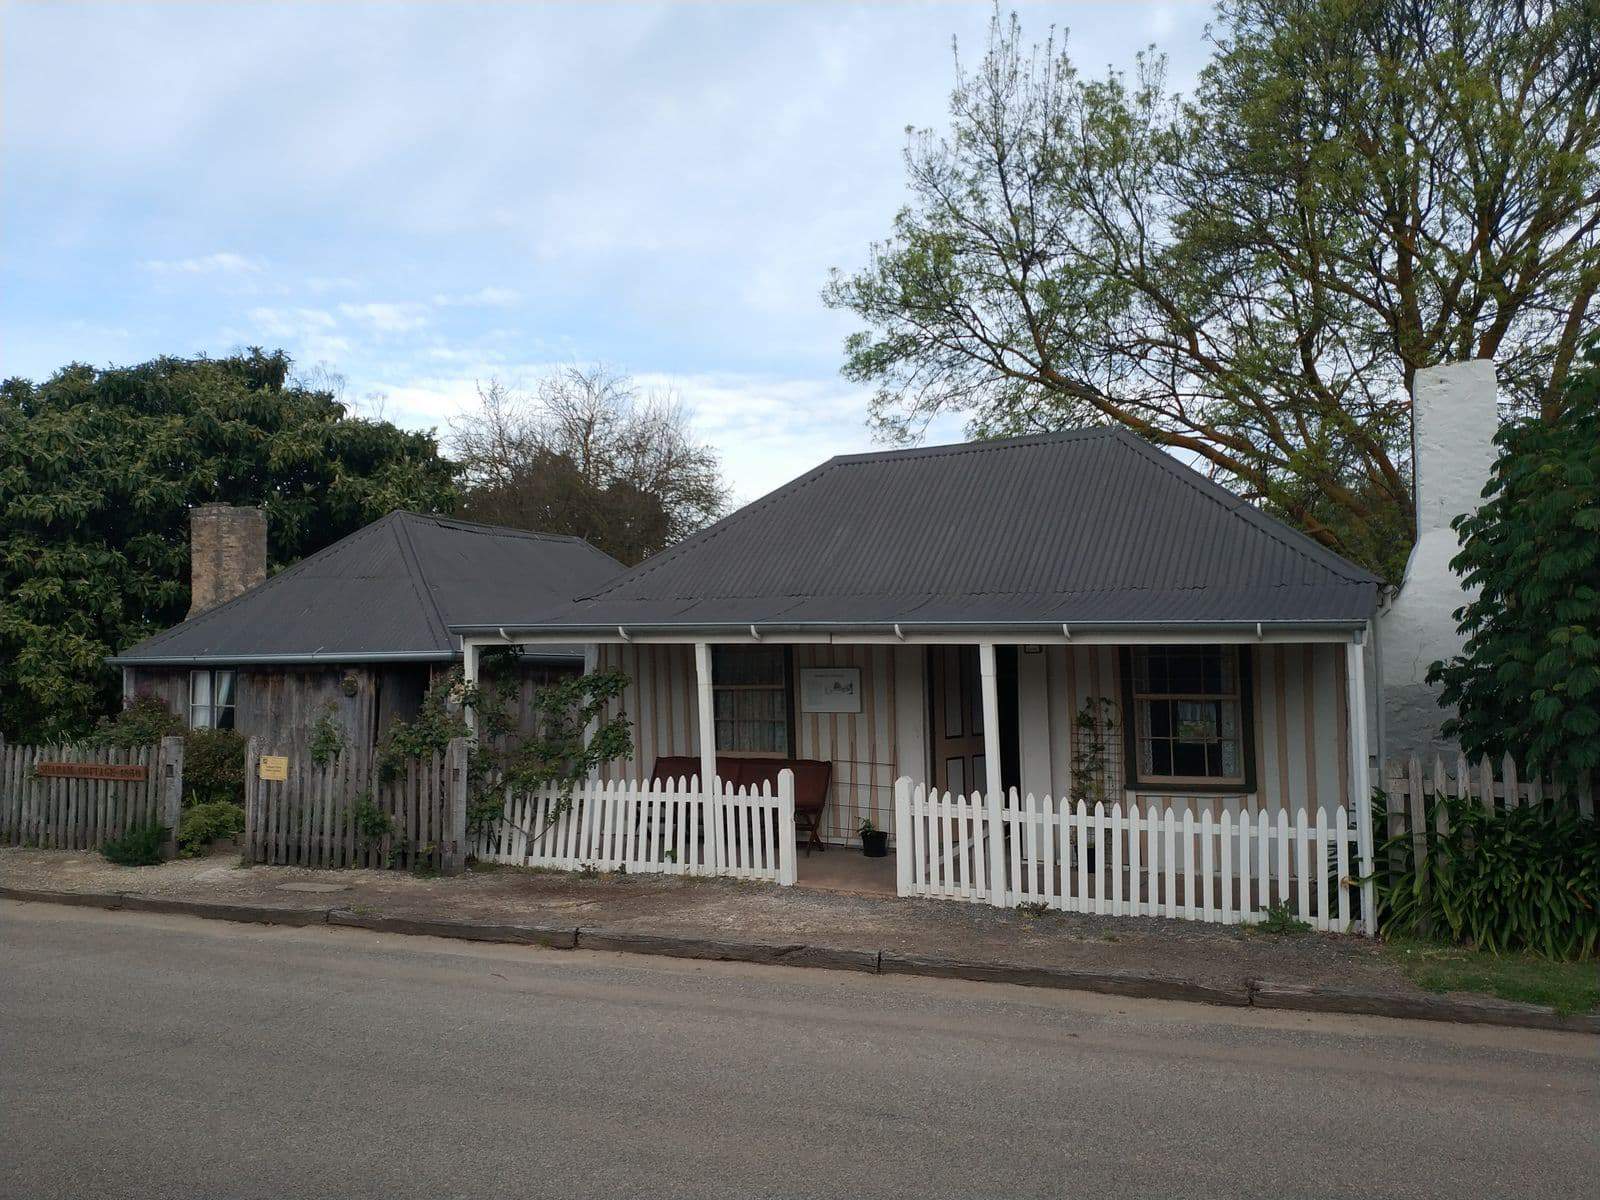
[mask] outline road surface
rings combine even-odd
[[[20,1197],[871,1196],[1590,1196],[1600,1175],[1600,1040],[1573,1035],[1189,1006],[978,984],[465,944],[325,928],[294,930],[0,902],[0,1195]]]

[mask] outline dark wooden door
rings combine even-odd
[[[938,789],[964,795],[986,787],[986,762],[983,732],[981,684],[977,646],[972,645],[933,646],[930,650],[930,682],[933,782]]]

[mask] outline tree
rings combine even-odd
[[[1429,683],[1442,683],[1441,703],[1457,706],[1458,716],[1444,724],[1445,735],[1457,738],[1469,755],[1497,757],[1509,751],[1527,767],[1572,782],[1600,768],[1600,350],[1590,350],[1586,367],[1571,374],[1545,419],[1529,418],[1505,425],[1496,437],[1501,451],[1478,511],[1455,521],[1463,547],[1451,565],[1478,594],[1455,614],[1466,640],[1461,656],[1430,668]]]
[[[669,395],[641,395],[630,379],[604,368],[565,367],[546,375],[529,395],[514,393],[496,380],[479,387],[479,409],[452,422],[452,446],[465,468],[463,515],[492,523],[578,536],[632,566],[708,523],[721,513],[728,499],[714,451],[693,439],[685,408]]]
[[[162,358],[129,368],[65,367],[42,385],[15,378],[0,384],[0,731],[24,741],[80,735],[118,704],[118,678],[104,658],[183,618],[189,603],[188,513],[191,506],[210,501],[257,505],[266,509],[270,567],[286,566],[397,507],[448,512],[454,497],[453,466],[440,457],[433,434],[404,431],[386,423],[351,419],[328,392],[289,382],[289,358],[255,350],[223,359]]]
[[[958,67],[948,136],[913,132],[905,156],[912,198],[861,272],[833,275],[824,297],[868,325],[846,342],[845,375],[877,387],[873,418],[890,436],[914,437],[935,413],[964,411],[979,436],[1116,422],[1182,454],[1331,547],[1397,578],[1414,533],[1409,494],[1409,387],[1418,367],[1470,357],[1494,357],[1511,405],[1549,417],[1579,344],[1598,327],[1593,300],[1600,278],[1600,6],[1593,0],[1222,0],[1212,38],[1216,53],[1187,102],[1164,94],[1164,60],[1142,55],[1134,78],[1082,79],[1053,39],[1029,51],[1016,21],[993,20],[987,54],[973,73]]]

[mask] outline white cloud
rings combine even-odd
[[[421,305],[413,303],[368,302],[364,303],[341,303],[338,307],[339,313],[346,318],[366,326],[375,332],[383,334],[410,332],[424,327],[429,321]]]
[[[486,286],[474,292],[456,295],[441,293],[433,296],[433,303],[440,307],[506,307],[516,304],[521,298],[520,293],[511,288],[492,286]]]
[[[147,260],[142,264],[145,269],[157,274],[168,275],[195,275],[252,273],[262,271],[265,265],[261,259],[232,252],[223,251],[201,256],[179,259],[165,260],[157,259]]]

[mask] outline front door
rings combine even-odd
[[[932,772],[935,787],[959,796],[986,787],[987,772],[983,732],[982,699],[978,649],[973,644],[930,647],[930,678],[932,746]]]

